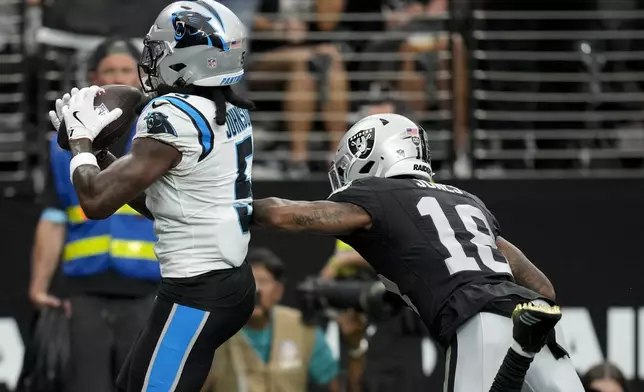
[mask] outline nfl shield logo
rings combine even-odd
[[[208,58],[207,62],[207,66],[210,68],[216,68],[217,64],[217,62],[215,58]]]
[[[375,128],[358,131],[355,135],[348,139],[349,148],[351,152],[356,158],[360,159],[364,159],[368,158],[371,153],[373,149],[375,138]]]

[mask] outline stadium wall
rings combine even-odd
[[[573,360],[580,373],[605,358],[615,361],[629,377],[644,381],[644,286],[642,279],[644,269],[641,251],[644,245],[644,183],[640,180],[490,180],[486,181],[454,181],[449,183],[479,196],[498,219],[504,236],[517,245],[550,277],[556,289],[559,302],[566,307],[562,324]],[[20,345],[15,342],[17,335],[10,332],[18,327],[25,339],[32,315],[26,296],[29,273],[29,261],[33,232],[39,213],[33,201],[2,200],[0,208],[3,223],[1,230],[3,272],[0,277],[4,293],[0,298],[0,326],[5,331],[0,337],[0,383],[12,379],[21,354]],[[289,283],[284,303],[296,306],[294,289],[295,283],[319,271],[333,250],[334,240],[328,237],[255,231],[252,244],[269,246],[287,262]],[[254,184],[255,197],[277,196],[310,200],[324,198],[330,193],[327,182],[260,182]],[[423,348],[423,355],[433,357],[427,370],[432,384],[439,390],[442,377],[441,352],[433,346]],[[636,387],[643,388],[644,382],[639,381]],[[418,356],[410,356],[410,360],[419,360]]]

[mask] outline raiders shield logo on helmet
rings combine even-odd
[[[348,139],[349,148],[351,152],[356,158],[360,159],[364,159],[368,158],[371,153],[373,149],[375,137],[375,128],[358,131],[355,135]]]

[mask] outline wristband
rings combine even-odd
[[[73,157],[70,163],[70,180],[73,185],[73,178],[74,172],[79,166],[84,165],[92,165],[99,168],[96,157],[91,153],[87,152],[83,152]]]

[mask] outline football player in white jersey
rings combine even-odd
[[[162,10],[144,41],[145,46],[139,66],[142,86],[153,98],[142,109],[130,153],[118,160],[106,151],[93,153],[92,140],[108,124],[120,116],[120,109],[101,115],[95,112],[92,102],[101,89],[95,86],[73,91],[62,110],[73,155],[70,167],[72,181],[84,212],[91,219],[105,218],[127,203],[155,221],[155,231],[158,239],[154,252],[161,264],[162,280],[151,316],[132,349],[117,382],[120,391],[198,391],[206,378],[216,349],[243,326],[253,311],[256,291],[252,273],[245,261],[250,235],[248,229],[252,206],[251,175],[253,152],[252,126],[247,109],[252,108],[252,103],[236,95],[229,86],[241,80],[246,46],[246,30],[237,17],[227,8],[213,0],[177,1]]]

